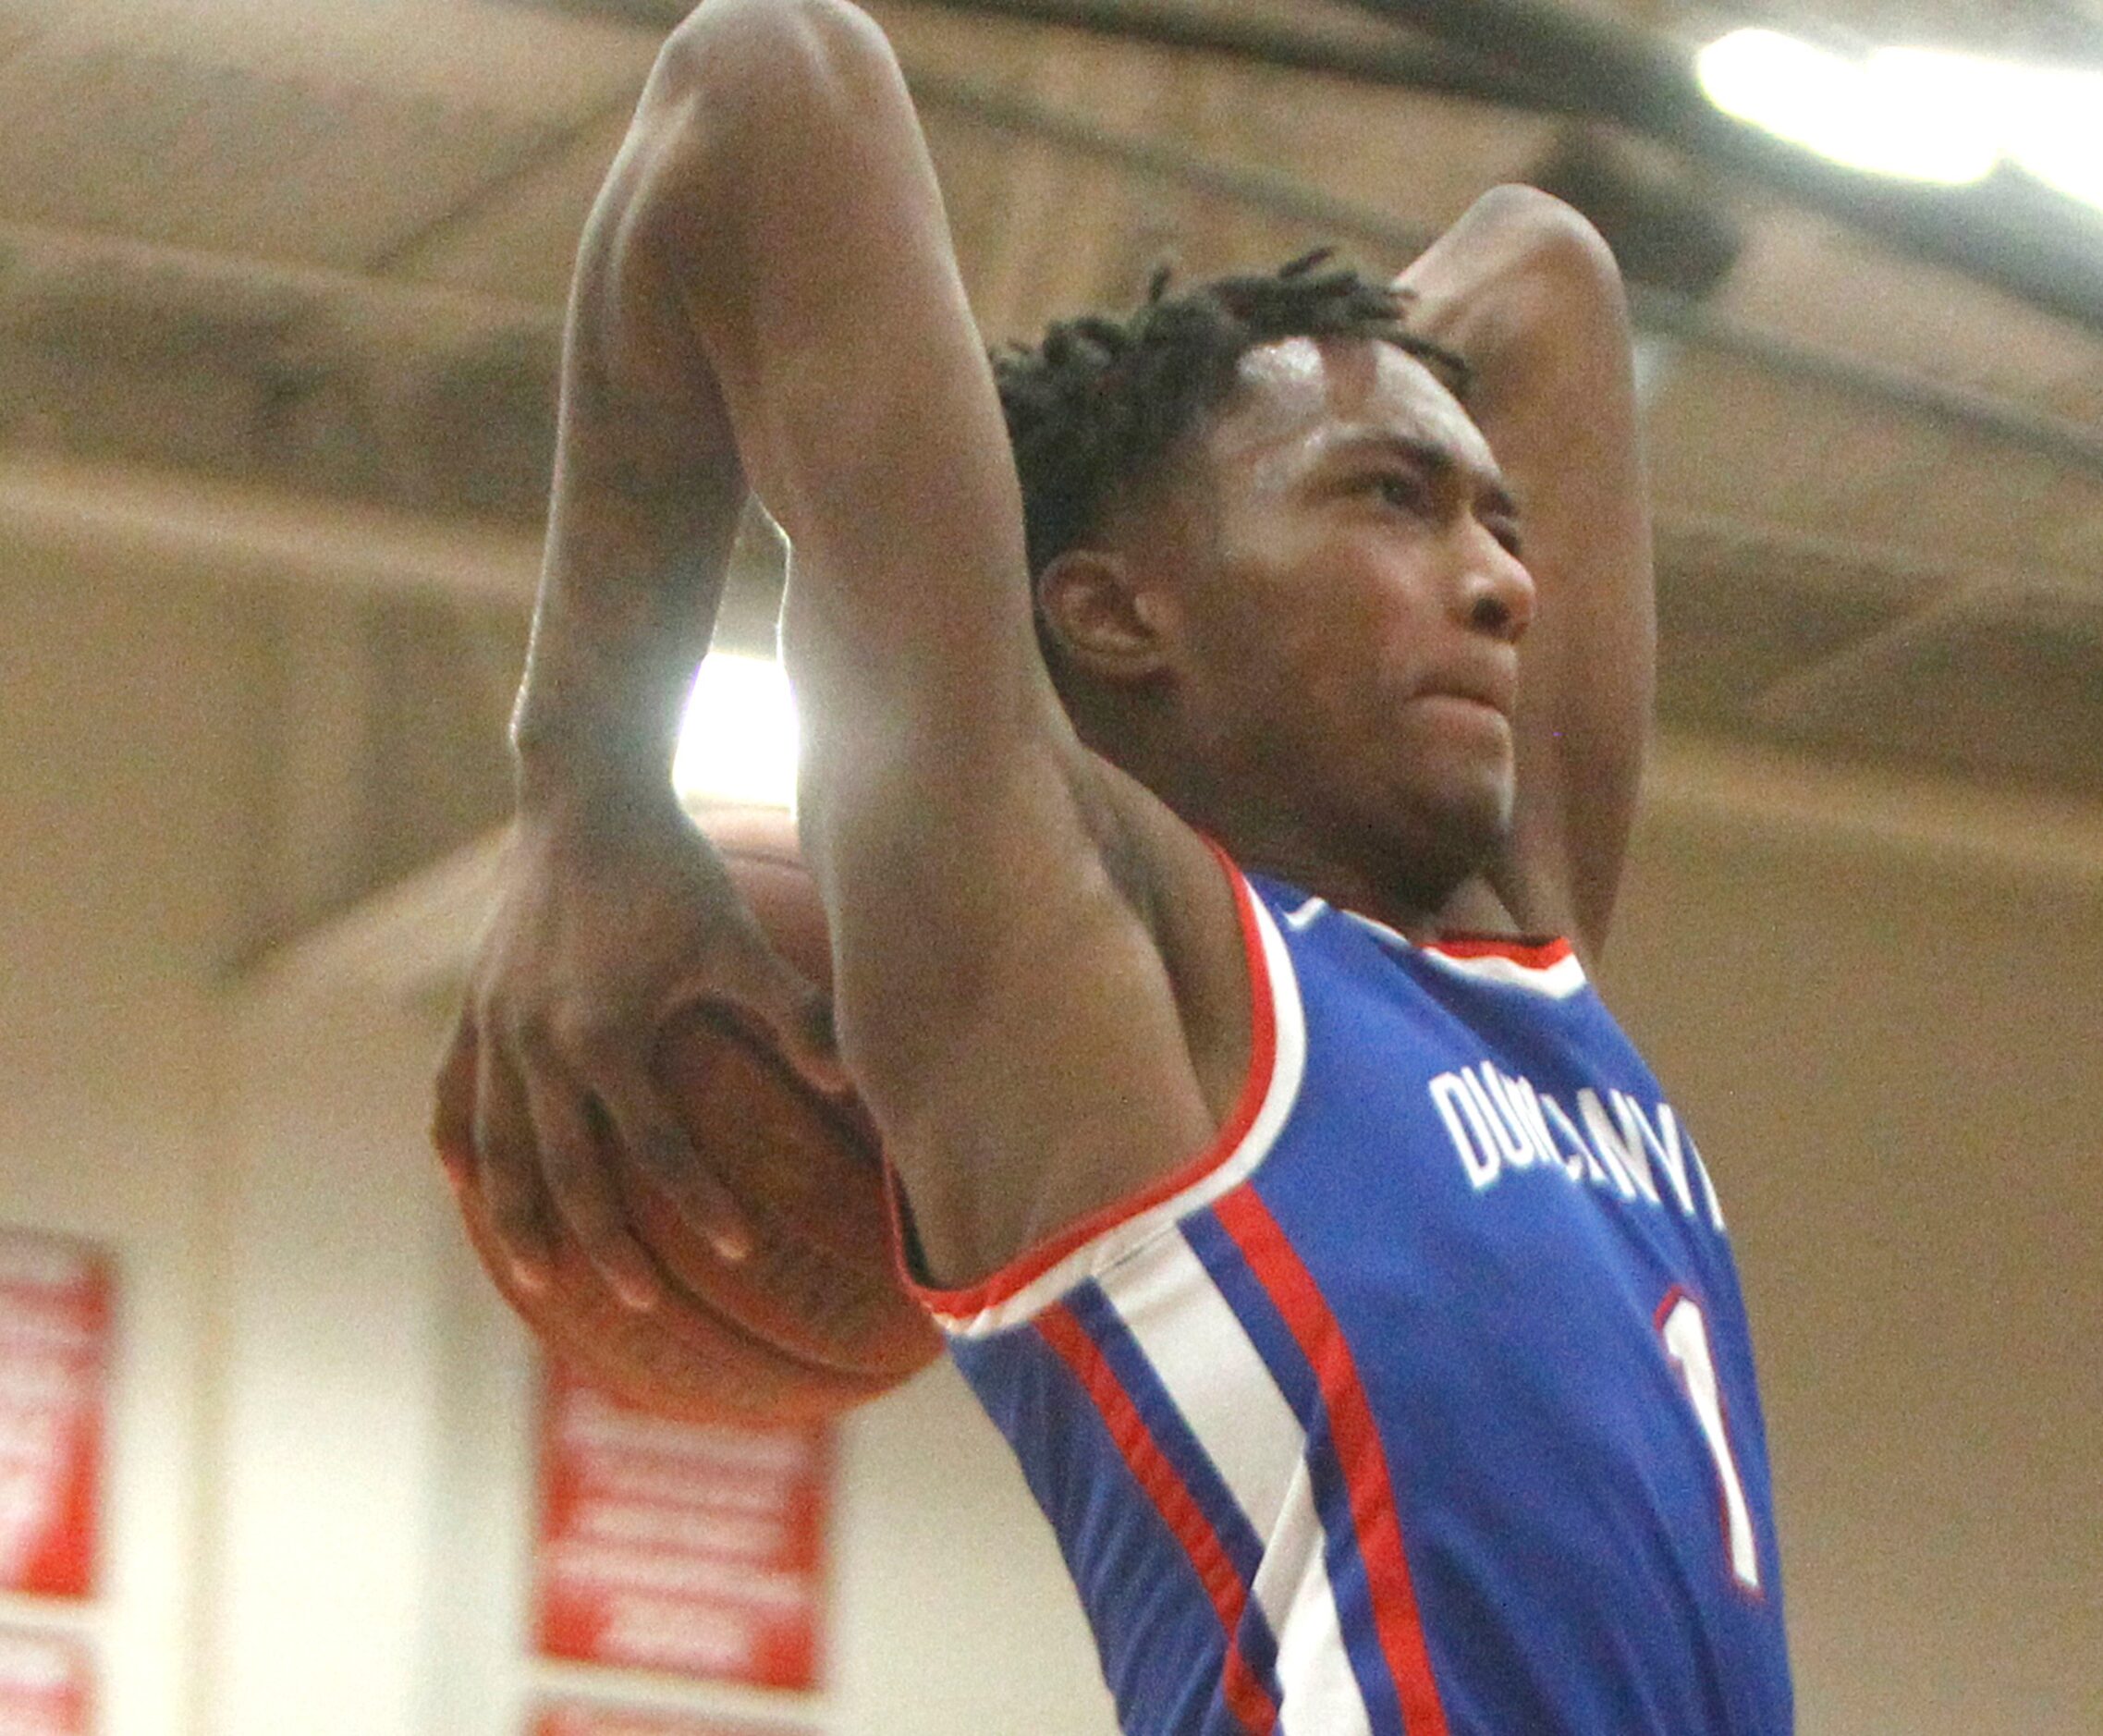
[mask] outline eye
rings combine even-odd
[[[1388,505],[1401,510],[1413,513],[1422,511],[1427,504],[1428,495],[1425,484],[1422,479],[1407,471],[1397,470],[1376,472],[1367,477],[1361,485],[1365,492],[1376,495]]]

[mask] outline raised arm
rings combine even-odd
[[[709,0],[677,44],[688,134],[680,161],[692,197],[666,209],[696,329],[721,383],[746,469],[794,549],[783,624],[785,654],[806,724],[802,831],[832,921],[840,1041],[908,1188],[931,1268],[948,1278],[978,1274],[1200,1146],[1213,1131],[1165,968],[1132,862],[1164,847],[1224,900],[1228,893],[1195,838],[1164,827],[1141,845],[1124,833],[1113,775],[1078,743],[1035,645],[1018,483],[989,364],[966,305],[926,150],[889,46],[863,14],[833,0]]]
[[[1077,743],[1035,648],[1017,482],[988,363],[963,297],[929,159],[895,61],[877,27],[845,0],[709,0],[667,42],[585,239],[573,299],[551,555],[520,716],[521,839],[456,1057],[473,1052],[481,1084],[475,1143],[501,1218],[528,1269],[550,1205],[631,1295],[648,1284],[592,1158],[592,1100],[667,1179],[692,1168],[640,1072],[656,1022],[679,998],[726,991],[793,1027],[803,1002],[753,941],[704,846],[676,823],[664,776],[677,696],[707,633],[722,557],[748,478],[793,545],[783,643],[805,725],[801,825],[833,928],[840,1042],[907,1185],[932,1269],[947,1278],[974,1275],[1202,1143],[1211,1130],[1166,968],[1123,866],[1146,851],[1121,836],[1113,776]],[[1229,896],[1202,846],[1168,826],[1168,849],[1222,900]],[[704,1177],[681,1190],[709,1217]]]
[[[1517,733],[1517,801],[1510,846],[1488,880],[1510,915],[1528,931],[1568,933],[1588,958],[1600,953],[1609,926],[1646,749],[1655,685],[1655,615],[1651,542],[1632,382],[1630,325],[1620,276],[1607,245],[1575,211],[1532,189],[1505,187],[1484,197],[1400,280],[1418,299],[1409,323],[1461,353],[1474,370],[1469,406],[1520,497],[1526,562],[1539,592],[1534,617],[1522,648]]]
[[[648,1066],[657,1031],[679,1008],[703,997],[734,1000],[771,1026],[788,1057],[821,1087],[844,1085],[822,999],[765,944],[675,796],[669,776],[683,699],[711,637],[727,559],[749,491],[716,378],[694,332],[667,215],[689,206],[681,157],[691,128],[685,61],[671,52],[662,58],[581,235],[566,323],[554,480],[532,645],[513,721],[518,806],[495,900],[436,1094],[434,1136],[450,1167],[473,1170],[520,1282],[544,1281],[556,1235],[569,1234],[629,1302],[646,1305],[657,1283],[605,1179],[603,1146],[609,1136],[650,1169],[726,1254],[741,1251],[748,1229],[694,1155]]]

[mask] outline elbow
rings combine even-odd
[[[1551,194],[1528,185],[1511,184],[1497,187],[1483,196],[1474,209],[1509,238],[1514,257],[1526,269],[1568,287],[1588,287],[1621,300],[1624,295],[1621,274],[1610,246],[1592,222],[1572,206]]]
[[[669,33],[649,78],[651,95],[721,125],[812,119],[831,104],[851,103],[857,92],[867,88],[872,74],[895,74],[896,62],[878,25],[850,0],[706,0]]]
[[[1462,222],[1481,226],[1489,266],[1486,274],[1508,317],[1508,334],[1513,341],[1561,343],[1574,338],[1625,348],[1632,329],[1627,288],[1611,248],[1596,227],[1582,213],[1554,196],[1528,186],[1499,186],[1483,197]]]

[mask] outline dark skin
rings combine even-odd
[[[1087,672],[1090,743],[1133,774],[1188,822],[1224,843],[1236,858],[1411,930],[1447,925],[1457,888],[1500,847],[1512,819],[1518,645],[1534,616],[1534,587],[1520,558],[1519,508],[1482,435],[1445,388],[1413,358],[1381,343],[1298,340],[1252,351],[1232,398],[1190,442],[1162,486],[1147,491],[1093,544],[1056,562],[1039,589],[1066,666]]]
[[[649,1306],[659,1279],[621,1218],[605,1168],[616,1141],[659,1177],[727,1254],[749,1232],[682,1140],[644,1065],[662,1021],[695,998],[735,1000],[769,1025],[814,1083],[861,1089],[910,1196],[931,1275],[961,1283],[1180,1164],[1208,1143],[1238,1092],[1249,1053],[1248,984],[1230,888],[1201,830],[1242,862],[1406,931],[1568,932],[1588,954],[1604,941],[1639,769],[1650,681],[1649,562],[1620,286],[1596,236],[1554,202],[1512,189],[1489,197],[1405,274],[1414,324],[1477,368],[1472,421],[1423,367],[1389,345],[1296,340],[1251,352],[1232,396],[1037,583],[1072,715],[1037,651],[1013,465],[917,125],[881,34],[842,0],[710,0],[669,43],[585,235],[572,299],[547,566],[514,737],[521,773],[515,841],[438,1097],[440,1144],[477,1170],[522,1282],[544,1281],[554,1236],[570,1235],[631,1303]],[[673,799],[666,779],[678,700],[712,623],[725,548],[749,484],[781,521],[796,552],[782,630],[806,727],[800,826],[834,930],[838,1055],[824,1043],[816,997],[765,947]]]

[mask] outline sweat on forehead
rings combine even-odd
[[[1339,343],[1378,337],[1385,345],[1420,351],[1464,382],[1466,362],[1408,333],[1403,323],[1408,297],[1316,251],[1267,274],[1214,279],[1169,293],[1157,276],[1145,305],[1123,317],[1087,314],[1052,324],[1039,345],[1000,345],[991,358],[1022,492],[1030,570],[1034,574],[1099,523],[1103,511],[1165,471],[1234,394],[1245,353],[1302,336]]]
[[[1447,448],[1458,458],[1486,465],[1490,462],[1486,442],[1449,387],[1417,358],[1393,344],[1376,340],[1292,337],[1251,348],[1240,358],[1235,387],[1215,414],[1210,431],[1215,451],[1232,452],[1301,444],[1340,425],[1387,432]]]

